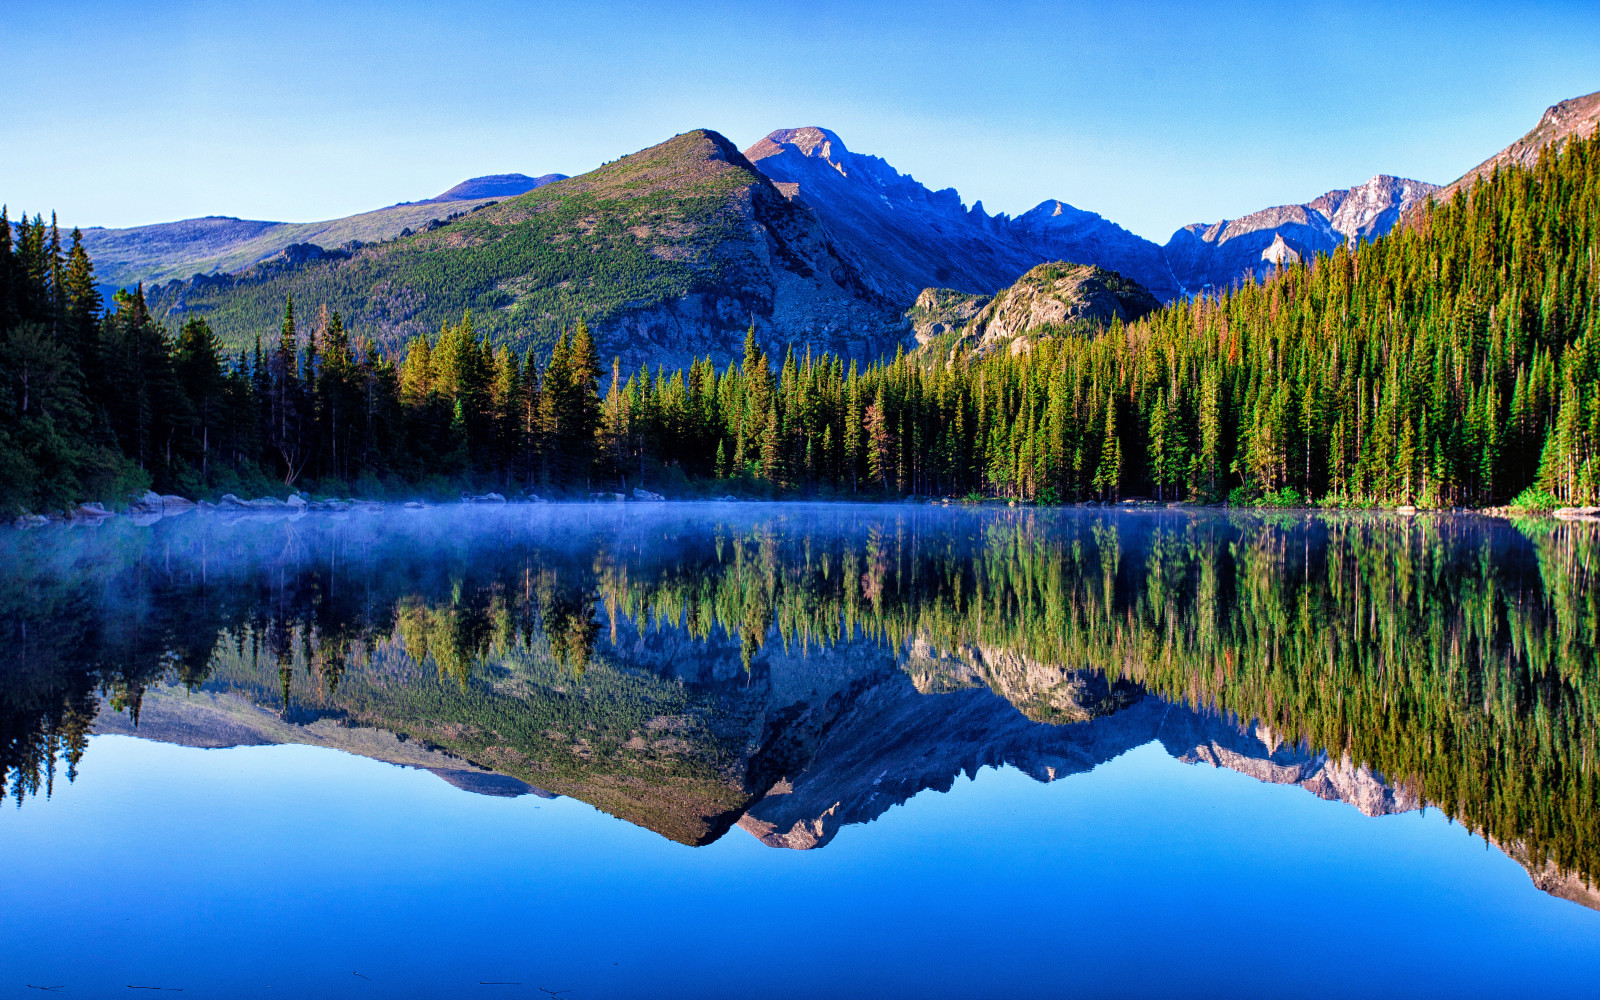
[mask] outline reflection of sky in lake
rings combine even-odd
[[[1540,891],[1519,861],[1446,817],[1471,817],[1506,845],[1524,836],[1592,865],[1600,848],[1595,759],[1596,526],[1464,518],[946,510],[917,507],[666,505],[435,510],[280,519],[204,517],[0,537],[0,767],[21,807],[0,810],[0,994],[59,984],[71,996],[129,995],[128,986],[182,988],[187,996],[546,996],[585,997],[1590,995],[1600,966],[1600,914]],[[72,781],[43,764],[95,732]],[[1546,874],[1544,888],[1600,905],[1600,895]],[[563,797],[471,795],[529,789],[524,781]]]
[[[1293,787],[1269,785],[1230,771],[1178,763],[1150,744],[1087,773],[1042,785],[1015,771],[986,769],[946,794],[925,792],[869,825],[847,828],[822,851],[776,851],[737,831],[704,848],[687,848],[574,801],[468,795],[427,774],[322,749],[291,746],[205,751],[108,736],[95,739],[94,766],[43,802],[0,817],[3,995],[33,994],[24,985],[66,985],[65,996],[125,995],[127,985],[182,987],[188,997],[456,997],[572,989],[567,997],[1072,996],[1591,996],[1600,964],[1600,920],[1594,912],[1532,890],[1523,868],[1433,811],[1372,819]]]

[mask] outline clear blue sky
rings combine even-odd
[[[1519,136],[1555,101],[1600,89],[1600,3],[1376,5],[1255,2],[1201,11],[1199,4],[849,3],[298,3],[30,3],[0,2],[0,102],[7,141],[0,157],[0,198],[16,209],[59,211],[65,224],[124,226],[208,214],[306,222],[434,195],[467,176],[498,172],[575,173],[694,127],[713,127],[745,147],[776,127],[830,126],[855,150],[877,154],[932,187],[957,187],[966,202],[1014,214],[1052,196],[1095,211],[1161,243],[1179,226],[1301,200],[1387,172],[1445,183]]]

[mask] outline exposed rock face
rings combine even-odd
[[[954,189],[933,192],[879,158],[848,151],[837,135],[820,127],[776,131],[746,150],[746,156],[786,194],[811,204],[838,242],[843,254],[856,262],[881,293],[907,301],[922,288],[944,288],[972,294],[994,294],[1041,261],[1069,260],[1097,266],[1135,280],[1160,300],[1227,287],[1279,265],[1333,249],[1352,239],[1372,239],[1389,231],[1411,205],[1435,192],[1436,185],[1383,175],[1356,187],[1331,191],[1306,204],[1273,207],[1238,219],[1183,227],[1163,247],[1135,235],[1095,214],[1052,199],[1015,218],[987,215],[979,202],[968,211]]]
[[[1164,249],[1149,241],[1134,235],[1094,213],[1077,209],[1060,201],[1050,199],[1012,221],[1012,230],[1020,235],[1025,243],[1040,253],[1045,261],[1070,261],[1093,265],[1117,273],[1138,283],[1163,302],[1184,293],[1184,289],[1176,282]]]
[[[959,331],[990,301],[992,296],[962,292],[945,288],[926,288],[919,293],[911,309],[907,311],[906,318],[911,323],[913,339],[920,345],[925,345],[936,337]]]
[[[922,288],[939,287],[987,295],[1007,286],[1035,264],[1054,259],[1080,260],[1115,269],[1167,294],[1175,293],[1157,246],[1094,214],[1051,199],[1018,218],[987,215],[980,202],[967,209],[954,189],[932,191],[879,158],[850,152],[835,133],[819,127],[777,130],[745,151],[749,160],[787,195],[812,206],[836,241],[842,255],[857,265],[876,292],[901,303],[910,303]]]
[[[1355,239],[1371,240],[1390,231],[1404,213],[1439,190],[1436,185],[1381,174],[1358,187],[1331,191],[1306,204],[1273,207],[1233,220],[1193,224],[1176,231],[1164,249],[1165,258],[1182,290],[1192,294],[1211,289],[1227,289],[1251,274],[1261,275],[1280,265],[1331,251]]]
[[[985,351],[1012,341],[1019,348],[1018,335],[1043,328],[1066,333],[1093,333],[1116,322],[1126,323],[1139,319],[1161,305],[1149,291],[1122,276],[1094,266],[1059,262],[1036,266],[986,304],[963,326],[961,341],[976,351]]]
[[[1436,198],[1447,201],[1459,190],[1469,190],[1478,178],[1488,178],[1496,169],[1511,166],[1532,167],[1546,148],[1553,147],[1558,149],[1574,136],[1585,138],[1594,135],[1600,120],[1600,91],[1561,102],[1548,108],[1536,126],[1520,139],[1482,163],[1454,182],[1437,191]]]
[[[1389,815],[1418,809],[1423,803],[1410,788],[1394,788],[1364,765],[1355,765],[1347,755],[1335,760],[1324,751],[1314,752],[1305,747],[1283,744],[1269,729],[1257,723],[1234,725],[1174,705],[1161,729],[1160,739],[1167,752],[1182,762],[1228,768],[1272,784],[1296,784],[1323,799],[1351,804],[1367,816]]]

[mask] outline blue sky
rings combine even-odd
[[[932,187],[956,186],[967,203],[1016,214],[1051,196],[1097,212],[1162,243],[1176,227],[1308,198],[1385,172],[1445,183],[1524,133],[1554,101],[1600,89],[1600,4],[1244,4],[814,3],[192,3],[67,3],[0,3],[0,103],[10,141],[0,161],[0,198],[16,209],[59,211],[65,224],[123,226],[209,214],[307,222],[433,195],[468,176],[495,172],[576,173],[696,126],[716,128],[744,147],[776,128],[816,124],[833,128],[853,150],[877,154]]]

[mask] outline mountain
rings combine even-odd
[[[326,303],[356,329],[391,349],[471,310],[476,330],[521,347],[548,348],[559,332],[583,318],[593,329],[604,356],[619,355],[630,370],[642,364],[677,366],[709,353],[722,362],[739,352],[746,327],[753,323],[768,344],[805,344],[855,357],[871,357],[891,347],[902,334],[901,305],[872,289],[856,265],[842,256],[810,207],[787,199],[724,136],[698,129],[590,171],[469,212],[427,231],[338,253],[312,248],[260,263],[238,274],[166,284],[147,291],[153,311],[173,323],[198,314],[234,349],[277,327],[287,294],[308,310]]]
[[[126,230],[89,230],[84,238],[107,284],[166,280],[151,298],[169,319],[202,314],[235,347],[275,328],[284,294],[337,308],[362,331],[389,347],[471,309],[480,328],[520,346],[549,345],[558,330],[582,318],[600,331],[603,349],[628,363],[676,364],[707,352],[722,361],[737,351],[737,332],[753,322],[769,343],[808,343],[864,358],[893,347],[911,325],[919,341],[951,328],[954,320],[918,297],[932,288],[967,321],[993,297],[1040,263],[1069,262],[1118,273],[1164,301],[1224,288],[1291,261],[1385,234],[1411,209],[1504,163],[1529,163],[1545,147],[1592,132],[1600,115],[1600,93],[1555,104],[1532,132],[1449,187],[1386,175],[1306,201],[1178,229],[1162,247],[1095,214],[1053,198],[1014,218],[965,204],[954,189],[933,191],[878,157],[850,151],[837,134],[819,126],[776,130],[741,154],[714,132],[685,133],[723,148],[711,159],[739,178],[702,200],[700,167],[669,168],[642,182],[612,180],[648,160],[687,155],[682,136],[576,178],[511,174],[474,178],[430,200],[328,222],[298,225],[211,218]],[[196,272],[231,276],[171,284]],[[536,199],[537,209],[511,210],[522,199]]]
[[[518,173],[475,177],[456,185],[445,192],[427,201],[434,203],[454,201],[470,201],[513,197],[555,181],[567,179],[567,175],[554,173],[535,178]]]
[[[1117,273],[1089,265],[1054,262],[1036,266],[994,297],[968,296],[948,289],[925,289],[909,314],[917,341],[924,346],[945,330],[959,332],[959,340],[978,353],[1015,340],[1018,335],[1043,328],[1063,332],[1091,332],[1108,326],[1114,321],[1128,324],[1159,308],[1161,303],[1144,287]]]
[[[1469,189],[1478,178],[1486,178],[1498,168],[1513,165],[1531,168],[1545,148],[1553,146],[1558,148],[1573,136],[1584,137],[1593,136],[1600,121],[1600,91],[1564,101],[1548,108],[1536,126],[1521,138],[1474,168],[1455,181],[1437,191],[1436,197],[1449,200],[1458,190]]]
[[[1184,226],[1163,247],[1136,235],[1094,213],[1052,198],[1016,217],[986,215],[980,201],[968,210],[955,190],[932,191],[879,158],[849,151],[835,133],[821,127],[776,130],[746,150],[746,156],[788,196],[810,204],[837,240],[843,255],[857,263],[877,292],[908,303],[924,288],[942,288],[973,295],[993,295],[1036,265],[1057,260],[1092,265],[1133,279],[1163,301],[1213,288],[1225,288],[1282,262],[1333,249],[1354,238],[1372,239],[1390,230],[1405,210],[1437,189],[1433,184],[1382,175],[1354,188],[1329,191],[1309,203],[1269,208],[1238,219]]]
[[[1371,240],[1388,232],[1405,212],[1440,189],[1436,185],[1382,174],[1355,188],[1330,191],[1309,203],[1268,208],[1233,220],[1192,224],[1177,230],[1162,251],[1172,274],[1186,293],[1228,288],[1250,273],[1260,273],[1287,262],[1328,252],[1355,239]]]
[[[267,259],[295,244],[314,244],[328,248],[395,238],[408,229],[421,229],[453,212],[469,211],[492,200],[511,197],[564,177],[556,173],[532,179],[519,173],[472,178],[431,199],[399,204],[338,219],[307,223],[270,222],[214,216],[119,229],[93,227],[82,230],[84,245],[94,262],[100,282],[108,289],[130,287],[139,282],[150,284],[202,274],[237,271]],[[438,205],[455,202],[443,211]]]
[[[834,132],[818,127],[776,130],[746,150],[746,157],[788,197],[802,201],[815,210],[839,245],[841,255],[855,263],[876,293],[908,305],[924,287],[943,287],[969,293],[991,294],[1005,288],[1031,267],[1048,261],[1063,260],[1094,264],[1123,273],[1168,299],[1178,291],[1167,272],[1159,247],[1090,212],[1051,199],[1018,218],[986,214],[980,201],[967,210],[955,189],[932,191],[879,158],[851,152]]]

